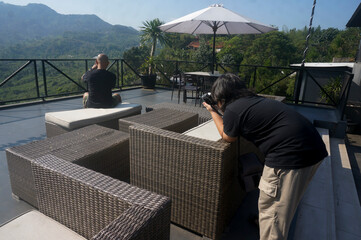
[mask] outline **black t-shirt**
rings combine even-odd
[[[252,97],[245,97],[238,99],[227,106],[223,116],[224,124],[224,131],[228,136],[233,137],[242,136],[255,144],[265,155],[265,163],[268,167],[284,169],[296,169],[314,165],[328,155],[326,148],[318,132],[309,120],[283,103],[273,100],[257,96]]]
[[[88,86],[89,98],[88,96],[87,107],[94,108],[106,108],[113,107],[112,92],[112,88],[115,88],[116,78],[115,74],[103,69],[96,69],[86,72],[82,79],[86,82]]]

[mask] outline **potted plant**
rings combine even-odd
[[[150,57],[142,64],[141,68],[143,73],[141,75],[141,83],[143,87],[143,88],[150,89],[154,89],[156,82],[157,74],[156,76],[155,70],[155,66],[154,57]]]
[[[160,30],[159,26],[163,24],[158,18],[154,19],[155,20],[147,21],[143,22],[143,26],[141,28],[141,44],[150,44],[151,46],[150,55],[148,59],[144,63],[141,68],[146,71],[141,76],[142,84],[144,88],[154,88],[156,80],[154,55],[157,43],[163,44],[167,44],[168,42],[167,36]]]

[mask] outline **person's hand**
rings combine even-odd
[[[210,112],[214,112],[214,110],[211,105],[210,105],[205,102],[203,102],[203,106]]]
[[[96,62],[95,62],[91,69],[94,70],[98,68],[98,66]]]

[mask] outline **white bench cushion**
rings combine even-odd
[[[221,139],[221,137],[213,120],[210,120],[208,121],[183,133],[184,134],[186,135],[195,137],[209,140],[213,141],[217,141]]]
[[[45,114],[45,121],[51,123],[58,125],[67,129],[75,129],[83,127],[88,125],[95,124],[105,121],[122,118],[136,113],[142,110],[142,106],[138,104],[123,103],[118,105],[114,108],[89,108],[72,110],[66,111],[54,112],[50,112]]]
[[[80,240],[84,240],[85,238],[51,218],[47,216],[36,210],[32,210],[20,216],[0,227],[0,233],[1,239],[12,240],[50,240],[48,239],[56,240],[65,239]]]

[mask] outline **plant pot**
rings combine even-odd
[[[148,89],[154,89],[156,83],[156,79],[157,75],[156,74],[152,74],[150,75],[141,75],[141,83],[143,87],[143,88]]]

